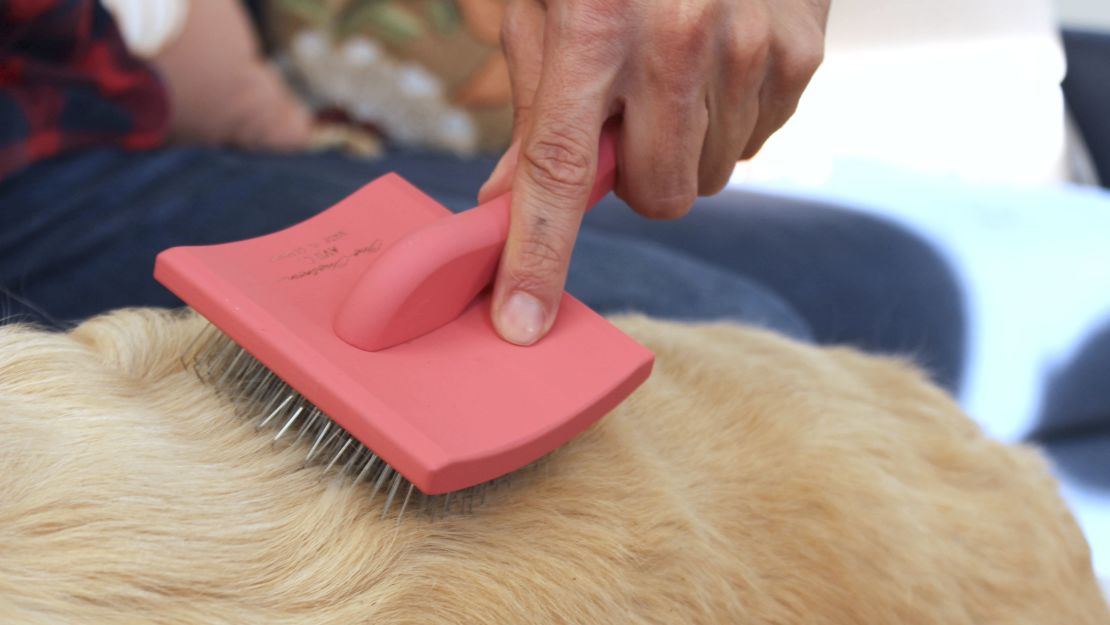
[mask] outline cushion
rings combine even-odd
[[[336,109],[355,121],[372,124],[397,143],[468,154],[480,149],[497,150],[509,143],[512,122],[511,95],[507,65],[499,49],[499,33],[505,0],[427,0],[418,3],[401,0],[351,0],[344,2],[314,2],[310,0],[272,0],[266,3],[267,31],[279,55],[317,107]]]

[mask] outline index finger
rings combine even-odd
[[[615,72],[578,34],[567,37],[558,17],[548,20],[542,73],[521,144],[513,185],[510,229],[494,291],[493,307],[494,325],[505,340],[524,345],[534,343],[548,332],[558,312],[572,250],[593,185],[597,162],[597,146],[601,128],[609,112],[610,90]]]

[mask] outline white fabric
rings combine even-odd
[[[145,58],[153,57],[179,34],[186,20],[189,0],[101,0],[119,25],[122,35],[129,49],[138,56]]]
[[[876,159],[916,171],[958,175],[967,180],[999,182],[1053,181],[1067,179],[1063,96],[1059,85],[1065,73],[1065,61],[1050,0],[833,0],[825,62],[805,94],[795,116],[743,170],[749,179],[818,181],[828,179],[842,159]]]

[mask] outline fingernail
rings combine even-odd
[[[502,307],[499,316],[499,328],[503,337],[510,342],[520,345],[531,345],[539,339],[544,325],[544,315],[542,306],[536,298],[525,292],[517,291],[512,294]]]

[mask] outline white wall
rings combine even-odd
[[[980,181],[1023,183],[1058,181],[1064,177],[1064,132],[1063,97],[1059,85],[1066,71],[1053,0],[832,0],[826,61],[815,77],[792,119],[738,175],[738,180],[774,180],[783,178],[815,185],[830,178],[841,164],[862,160]]]
[[[1110,0],[1056,0],[1059,13],[1062,21],[1068,25],[1110,30]]]

